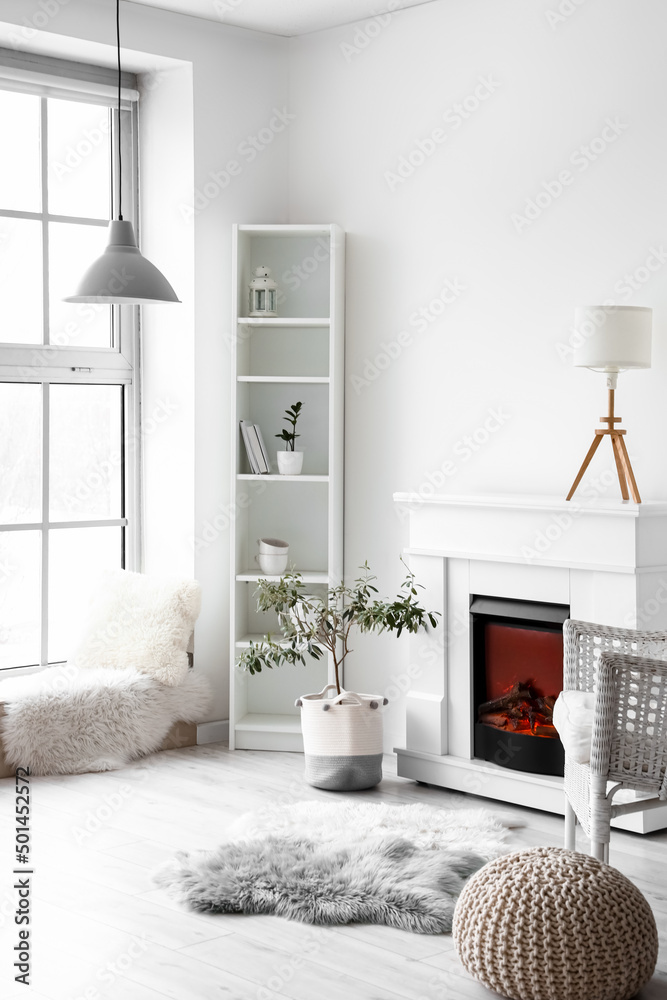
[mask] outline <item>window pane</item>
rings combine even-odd
[[[108,219],[110,215],[110,114],[108,108],[71,101],[50,99],[48,105],[48,204],[50,214]]]
[[[41,520],[41,407],[42,391],[40,385],[30,384],[0,383],[0,523],[7,524],[34,522]]]
[[[49,531],[49,663],[65,660],[70,656],[76,642],[81,620],[96,579],[103,570],[121,567],[121,527],[107,528],[77,528],[57,529]]]
[[[0,208],[37,212],[41,210],[40,179],[40,98],[36,96],[9,92],[0,90],[0,134],[2,138],[3,154],[0,158]]]
[[[82,346],[111,347],[111,310],[109,305],[64,303],[62,299],[66,296],[73,294],[83,274],[92,263],[105,249],[107,242],[107,228],[63,223],[50,223],[49,228],[50,291],[50,343],[66,346]]]
[[[0,531],[0,669],[37,664],[40,660],[40,533],[36,531]]]
[[[39,221],[1,217],[0,222],[0,340],[6,343],[41,344],[43,340],[42,262],[41,226]]]
[[[116,518],[122,516],[121,493],[121,387],[112,385],[62,385],[51,385],[50,428],[50,521],[56,521]]]

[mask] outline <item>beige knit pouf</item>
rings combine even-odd
[[[469,973],[487,987],[514,1000],[629,1000],[651,978],[657,961],[658,939],[653,913],[641,892],[619,871],[585,854],[554,848],[533,848],[506,855],[485,865],[468,881],[457,902],[453,923],[453,937],[460,960]]]

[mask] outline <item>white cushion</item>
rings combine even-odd
[[[201,590],[198,582],[191,579],[160,578],[123,570],[112,570],[102,575],[98,591],[94,593],[79,642],[69,661],[82,669],[95,668],[127,669],[131,667],[156,679],[165,685],[176,686],[184,680],[188,670],[187,646],[200,610]]]
[[[556,701],[553,711],[553,723],[559,734],[566,755],[576,762],[581,764],[590,762],[590,755],[595,697],[593,693],[575,690],[561,691]]]

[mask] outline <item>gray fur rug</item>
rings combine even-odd
[[[439,810],[420,805],[392,806],[348,803],[334,804],[312,801],[244,817],[236,829],[241,839],[230,839],[215,850],[191,854],[181,853],[155,873],[155,881],[195,911],[215,913],[272,914],[314,924],[378,923],[426,934],[450,933],[456,900],[467,878],[501,851],[506,829],[485,810]]]

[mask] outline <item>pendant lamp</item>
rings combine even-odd
[[[102,255],[93,262],[84,274],[74,295],[66,297],[63,301],[75,303],[146,304],[180,301],[171,285],[160,271],[139,252],[132,222],[122,219],[122,160],[120,134],[121,122],[121,85],[120,0],[116,0],[116,29],[118,85],[118,218],[109,223],[108,244]]]

